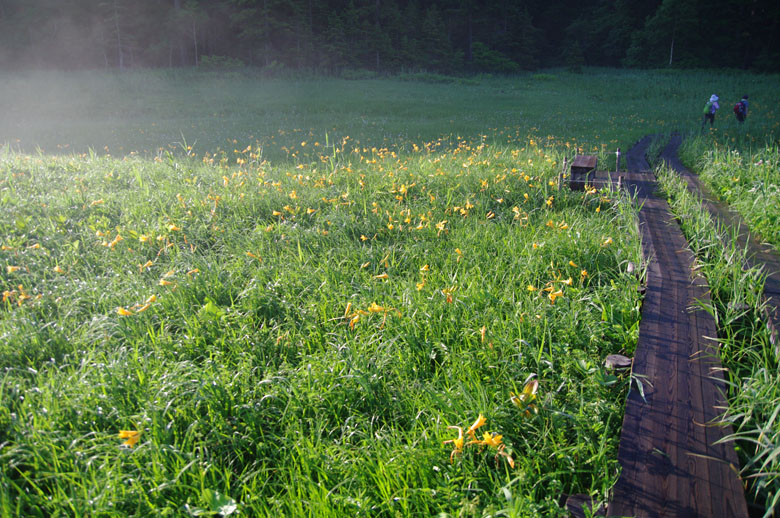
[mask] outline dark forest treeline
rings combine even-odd
[[[423,70],[449,73],[490,71],[511,72],[543,66],[725,67],[780,71],[780,4],[775,0],[595,0],[585,9],[580,1],[516,0],[39,0],[0,0],[0,65],[4,68],[26,67],[97,68],[246,65],[314,69],[329,73],[345,69],[364,69],[380,71]]]

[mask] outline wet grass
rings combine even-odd
[[[4,290],[1,320],[0,488],[3,515],[46,516],[66,509],[74,515],[114,516],[242,511],[251,515],[412,515],[446,513],[566,516],[561,499],[567,493],[586,493],[604,501],[617,476],[616,449],[628,380],[603,368],[607,353],[633,353],[639,321],[638,279],[625,271],[629,260],[639,265],[639,244],[630,201],[609,193],[557,191],[556,182],[561,155],[554,149],[471,146],[464,141],[446,152],[421,143],[418,151],[401,156],[392,151],[332,148],[330,156],[310,164],[269,165],[252,149],[240,150],[240,165],[225,156],[142,158],[1,155],[4,212],[0,221]],[[472,435],[464,432],[482,415],[488,421]]]
[[[225,75],[178,71],[68,74],[39,72],[0,79],[4,112],[0,138],[9,144],[0,156],[0,261],[3,277],[3,308],[0,320],[0,512],[3,516],[232,514],[341,516],[446,515],[564,516],[563,495],[582,492],[604,502],[618,474],[617,443],[628,380],[602,366],[607,353],[633,354],[639,322],[638,282],[626,265],[642,263],[633,207],[621,194],[557,190],[560,162],[578,149],[599,155],[601,167],[610,167],[615,149],[645,134],[698,128],[701,100],[713,93],[741,95],[742,74],[590,70],[582,76],[553,70],[541,77],[481,78],[435,85],[403,80],[275,79],[244,73]],[[757,142],[776,130],[778,117],[753,94],[752,127],[744,139]],[[749,78],[770,94],[777,83],[770,75]]]

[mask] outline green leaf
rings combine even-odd
[[[218,513],[223,516],[228,516],[234,513],[238,510],[238,505],[236,501],[230,497],[219,492],[219,491],[207,489],[205,492],[209,507],[212,512]]]

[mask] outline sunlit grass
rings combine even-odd
[[[2,154],[4,210],[0,219],[4,300],[1,321],[0,491],[6,515],[44,516],[66,507],[75,514],[144,515],[232,506],[252,515],[432,514],[476,509],[562,517],[561,496],[586,492],[603,501],[617,476],[616,450],[627,380],[605,371],[602,361],[611,352],[633,353],[639,321],[638,282],[625,265],[640,262],[640,249],[630,203],[616,194],[557,190],[560,151],[527,143],[524,149],[463,142],[444,150],[422,142],[406,155],[385,149],[322,147],[323,160],[268,163],[253,148],[215,155],[200,158],[163,155],[158,159]],[[453,426],[466,430],[481,413],[488,422],[453,455]],[[517,403],[531,379],[535,384],[533,407]]]
[[[10,516],[200,514],[363,516],[500,513],[518,516],[566,516],[562,496],[581,492],[603,502],[618,475],[617,443],[628,380],[603,368],[607,353],[633,354],[639,322],[638,282],[626,265],[642,264],[633,206],[622,194],[557,190],[562,158],[580,150],[599,155],[600,168],[612,168],[616,146],[626,147],[643,134],[699,129],[700,101],[712,93],[741,95],[742,73],[590,71],[582,76],[553,70],[543,77],[482,78],[436,85],[394,80],[270,79],[244,73],[225,76],[183,71],[136,71],[122,75],[37,73],[0,77],[1,139],[10,145],[0,154],[0,269],[3,275],[0,356],[0,513]],[[778,113],[751,92],[751,123],[742,140],[757,144],[777,130]],[[771,98],[778,85],[772,75],[749,78]],[[730,131],[720,117],[713,139]]]

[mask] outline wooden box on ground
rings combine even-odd
[[[584,190],[586,185],[592,185],[594,179],[597,162],[597,157],[590,155],[576,155],[571,165],[570,172],[570,188],[573,190]]]

